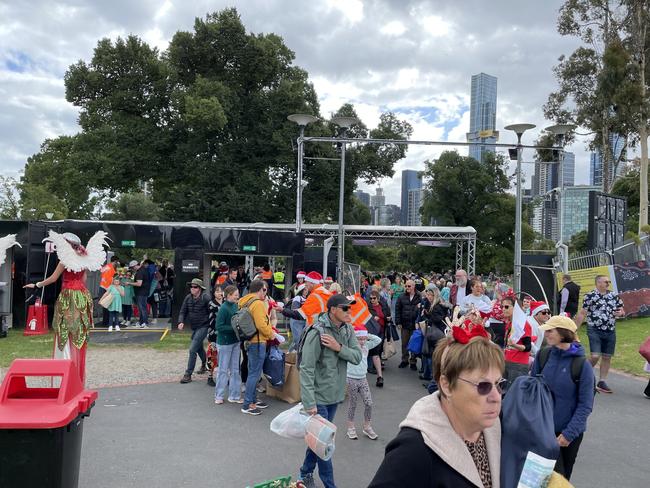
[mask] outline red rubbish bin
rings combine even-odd
[[[28,315],[26,325],[25,324],[24,336],[41,335],[48,334],[48,309],[47,305],[43,305],[38,298],[36,304],[28,306]]]
[[[0,387],[0,487],[43,488],[77,488],[78,481],[84,417],[88,416],[98,396],[98,392],[84,389],[75,366],[71,360],[36,359],[16,359],[12,363]],[[60,378],[60,387],[30,387],[32,377],[41,377],[40,383],[51,378]]]

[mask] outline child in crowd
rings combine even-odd
[[[113,299],[108,308],[109,316],[109,326],[108,331],[111,332],[115,329],[116,331],[120,331],[119,319],[119,315],[122,310],[122,298],[124,295],[124,290],[120,284],[120,279],[119,275],[115,274],[112,283],[106,292],[113,295]]]
[[[348,410],[347,435],[349,439],[357,439],[357,437],[354,420],[358,397],[361,396],[364,406],[364,415],[363,434],[372,440],[376,440],[378,437],[371,426],[372,399],[367,378],[367,361],[369,350],[380,344],[383,340],[377,336],[368,333],[364,327],[359,327],[355,329],[355,334],[359,343],[362,353],[362,361],[357,365],[348,362],[347,370]]]
[[[122,300],[122,313],[123,319],[121,324],[125,326],[129,326],[133,315],[133,305],[134,293],[133,286],[128,283],[132,282],[133,277],[129,275],[127,270],[123,269],[120,273],[120,286],[122,286],[124,293]]]

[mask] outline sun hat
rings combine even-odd
[[[560,315],[552,317],[544,324],[539,327],[539,329],[544,331],[553,329],[557,328],[561,328],[569,330],[573,332],[577,332],[577,326],[575,322],[571,319],[565,316],[558,316]]]

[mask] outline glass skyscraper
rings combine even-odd
[[[420,191],[422,188],[422,181],[418,171],[414,170],[402,170],[401,206],[400,225],[421,225],[418,223],[409,223],[409,215],[413,216],[417,213],[419,216],[419,209],[421,205],[420,194],[418,193],[416,199],[413,193],[409,199],[409,193],[415,190]],[[415,204],[418,208],[412,208]]]
[[[602,188],[603,184],[603,160],[601,151],[599,150],[590,154],[590,184],[593,186],[598,186]],[[609,140],[610,146],[612,149],[612,162],[619,159],[621,157],[625,143],[624,138],[619,136],[616,134],[610,134]],[[611,185],[615,180],[616,178],[622,175],[625,169],[625,165],[622,161],[619,165],[615,175],[613,165],[610,165],[609,171]]]
[[[497,79],[496,77],[483,73],[471,76],[470,124],[470,129],[467,138],[468,142],[477,142],[496,143],[497,139],[496,128]],[[469,156],[481,161],[484,153],[488,151],[494,152],[494,148],[490,146],[469,146]]]

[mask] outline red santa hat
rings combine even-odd
[[[549,306],[546,303],[542,301],[532,301],[530,307],[530,313],[533,318],[536,314],[545,310],[550,310]]]
[[[334,280],[333,279],[331,276],[327,276],[324,280],[325,283],[333,283]]]
[[[315,284],[319,284],[322,283],[323,279],[322,275],[319,273],[315,271],[310,271],[305,277],[305,281],[311,283]]]
[[[297,272],[296,277],[297,278],[299,279],[300,278],[304,279],[306,276],[305,272],[301,270]]]
[[[354,325],[354,330],[356,337],[367,337],[369,333],[368,332],[368,331],[364,326],[360,325]]]

